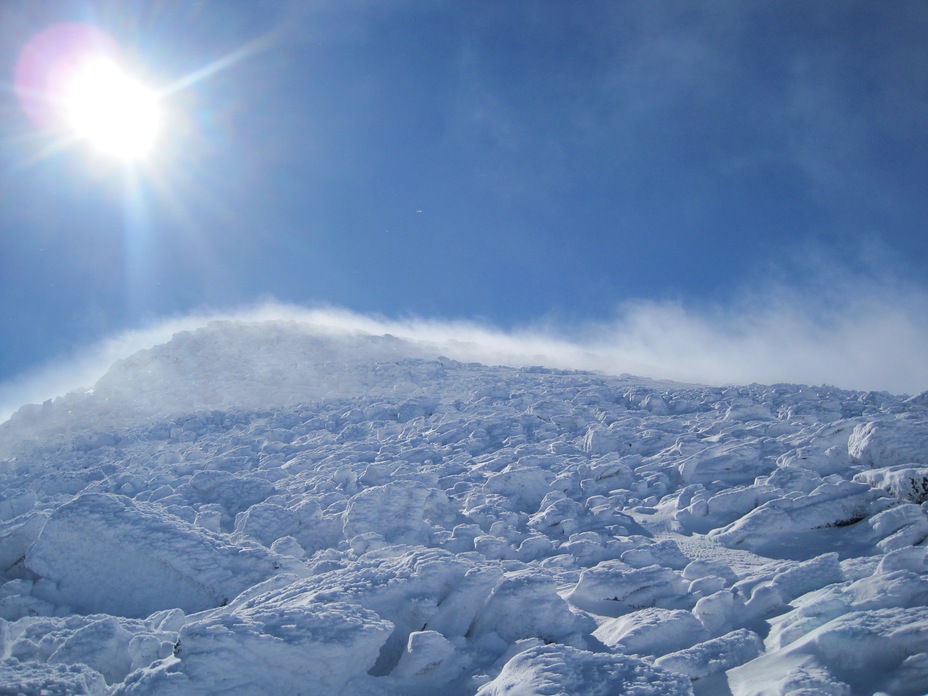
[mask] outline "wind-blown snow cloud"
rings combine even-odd
[[[224,312],[203,313],[164,320],[146,328],[121,334],[89,347],[75,355],[0,385],[0,418],[7,418],[17,407],[92,386],[115,360],[168,340],[177,332],[197,328],[212,320],[286,320],[312,324],[321,332],[392,335],[415,344],[414,353],[487,363],[590,370],[704,384],[779,383],[828,384],[848,389],[879,390],[912,394],[928,389],[928,293],[922,288],[888,280],[867,280],[836,272],[813,285],[794,290],[786,286],[750,293],[730,305],[693,309],[680,302],[635,301],[622,304],[613,320],[566,328],[549,323],[507,331],[479,322],[418,318],[389,319],[330,307],[310,308],[271,302]]]

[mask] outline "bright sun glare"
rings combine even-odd
[[[98,152],[127,162],[143,160],[153,153],[169,121],[173,121],[170,109],[162,110],[162,101],[177,91],[188,88],[264,49],[269,45],[270,37],[262,37],[154,91],[127,70],[118,58],[124,52],[112,35],[93,25],[82,23],[60,23],[43,29],[30,39],[19,53],[14,72],[14,90],[26,115],[39,127],[48,132],[50,143],[40,157],[44,157],[76,142],[84,142]]]
[[[153,147],[160,123],[160,111],[156,95],[128,75],[113,61],[104,57],[97,57],[89,60],[74,72],[62,96],[65,117],[69,128],[99,151],[126,160],[135,160],[145,157]]]

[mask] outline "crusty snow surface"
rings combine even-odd
[[[928,691],[928,393],[911,398],[797,385],[702,387],[586,373],[462,364],[389,336],[333,335],[299,323],[218,321],[116,363],[92,390],[22,409],[0,427],[0,694],[442,694],[517,695],[540,694],[922,694]]]

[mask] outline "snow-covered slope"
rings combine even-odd
[[[710,388],[585,373],[461,364],[391,337],[327,335],[302,324],[218,322],[118,362],[90,391],[23,408],[0,429],[0,693],[53,694],[779,694],[920,694],[928,691],[928,394],[911,398],[789,385]]]

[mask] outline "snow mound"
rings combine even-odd
[[[274,574],[281,566],[270,553],[260,548],[246,549],[230,545],[222,539],[129,498],[108,494],[86,493],[54,510],[26,556],[24,566],[38,577],[35,596],[55,604],[64,604],[81,613],[108,613],[122,616],[145,617],[158,610],[175,607],[191,612],[222,605],[245,589]]]
[[[21,662],[13,657],[0,662],[0,694],[7,696],[33,695],[50,696],[105,696],[107,692],[106,685],[101,675],[90,667],[81,664],[69,665],[48,665],[31,662]]]
[[[919,504],[928,502],[928,467],[918,467],[910,465],[897,465],[858,473],[854,477],[855,481],[866,483],[875,488],[879,488],[900,499]]]
[[[623,693],[645,696],[672,696],[692,694],[692,688],[688,680],[654,668],[640,660],[626,656],[587,652],[566,646],[537,646],[520,653],[507,662],[499,676],[478,691],[478,696],[606,696],[610,694]]]
[[[676,572],[657,565],[635,568],[621,561],[607,560],[583,571],[577,584],[567,597],[573,606],[604,616],[618,616],[638,609],[676,602],[678,597],[685,592],[688,586]]]
[[[905,464],[928,464],[928,420],[915,417],[911,414],[905,414],[901,417],[888,418],[857,425],[851,434],[848,444],[848,452],[855,463],[875,468],[880,468]]]
[[[711,639],[689,648],[664,655],[655,661],[655,666],[686,676],[694,680],[706,677],[712,674],[729,670],[752,659],[762,652],[762,644],[760,638],[754,633],[746,629],[739,629],[716,638]]]
[[[490,694],[733,693],[911,694],[928,692],[928,505],[925,501],[928,401],[799,385],[693,386],[587,373],[458,363],[394,338],[325,333],[294,322],[216,322],[120,361],[90,390],[22,409],[0,428],[0,693],[174,694],[251,693],[413,696]]]
[[[179,629],[184,623],[183,611],[175,610],[154,615],[147,621],[102,615],[56,617],[31,617],[22,619],[12,624],[0,624],[6,631],[4,653],[14,658],[33,659],[37,657],[37,648],[49,665],[85,667],[93,671],[86,673],[76,670],[79,681],[86,681],[90,690],[101,680],[108,684],[119,684],[132,672],[173,654],[179,639]],[[55,678],[59,678],[65,671],[57,670]],[[21,664],[17,669],[25,669]]]
[[[896,608],[848,613],[831,620],[780,650],[767,653],[730,672],[730,681],[734,695],[794,693],[799,686],[809,693],[924,693],[928,687],[928,665],[923,657],[928,650],[928,607]]]
[[[654,657],[693,646],[694,644],[707,640],[709,636],[703,624],[689,611],[650,608],[641,610],[605,622],[592,634],[615,651]]]
[[[155,668],[137,673],[125,687],[125,694],[155,694],[178,689],[187,694],[219,693],[243,696],[260,692],[294,696],[306,693],[310,684],[314,693],[340,693],[354,677],[372,667],[392,625],[371,612],[357,606],[334,602],[321,605],[264,608],[259,606],[223,613],[208,614],[184,626],[173,657],[156,664]]]
[[[729,525],[711,531],[708,536],[724,546],[759,550],[765,547],[774,535],[791,535],[820,529],[849,526],[866,518],[874,506],[876,494],[868,485],[845,480],[823,483],[807,495],[777,498],[763,504]]]

